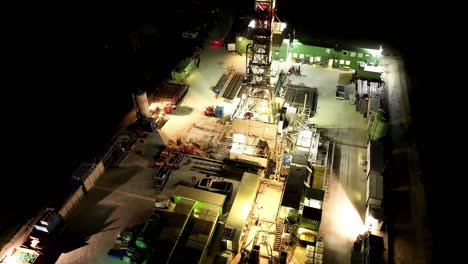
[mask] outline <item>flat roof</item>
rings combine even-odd
[[[306,105],[311,112],[315,112],[316,108],[316,102],[318,95],[318,89],[306,86],[298,85],[287,85],[285,97],[285,102],[289,103],[292,107],[301,107],[304,105],[304,101],[306,101]]]
[[[292,154],[291,164],[292,163],[298,165],[307,166],[308,164],[308,162],[309,152],[307,151],[296,149],[295,149]]]
[[[382,173],[384,169],[385,165],[384,154],[384,147],[382,142],[374,140],[369,141],[369,166],[371,171]]]
[[[197,201],[208,203],[222,207],[223,206],[226,199],[226,196],[221,194],[211,192],[193,188],[181,185],[178,185],[174,194],[174,196],[178,196]]]
[[[383,176],[381,175],[376,174],[372,174],[368,176],[367,182],[368,196],[373,198],[382,200],[383,198]]]
[[[324,201],[324,199],[325,191],[321,189],[312,188],[308,188],[305,194],[305,195],[307,198],[316,200],[320,201]]]
[[[326,166],[315,165],[314,163],[313,168],[313,179],[312,186],[310,187],[317,189],[323,189],[324,187],[324,182]]]
[[[241,180],[237,193],[226,221],[226,226],[233,228],[242,229],[243,226],[249,215],[251,209],[254,204],[255,199],[260,180],[260,176],[256,174],[245,172]]]
[[[294,165],[290,167],[289,173],[286,180],[286,184],[281,205],[287,207],[299,209],[300,203],[306,187],[304,183],[307,178],[308,171],[307,168],[295,166]]]

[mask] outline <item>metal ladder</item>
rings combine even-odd
[[[275,238],[273,248],[274,251],[280,252],[281,250],[281,237],[283,233],[284,229],[284,219],[280,218],[278,218],[276,225]]]
[[[284,140],[285,136],[283,135],[281,135],[277,137],[277,141],[275,153],[275,163],[276,161],[275,176],[274,174],[275,179],[279,181],[281,179],[281,175],[283,160],[284,144]]]
[[[310,111],[309,107],[300,107],[298,110],[298,114],[297,114],[300,120],[303,124],[307,125],[310,114],[311,111]]]

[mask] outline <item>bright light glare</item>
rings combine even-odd
[[[244,204],[244,209],[243,207],[242,215],[239,217],[242,219],[246,219],[250,212],[252,207],[251,203],[248,203],[248,202]]]
[[[14,264],[18,263],[16,258],[13,256],[12,256],[14,248],[14,246],[11,247],[11,248],[7,250],[7,253],[3,263],[8,264]]]
[[[309,229],[300,227],[298,230],[298,234],[303,234],[316,235],[317,233],[318,232]]]
[[[338,184],[335,195],[340,202],[334,207],[330,218],[333,222],[333,228],[339,233],[340,233],[350,240],[354,241],[358,235],[366,231],[365,226],[359,214],[353,205],[345,191],[340,183],[336,183]]]
[[[369,53],[374,56],[381,56],[382,54],[383,49],[382,45],[380,45],[378,50],[374,49],[369,49]]]
[[[248,26],[250,28],[255,28],[256,24],[255,20],[251,20]]]
[[[287,24],[283,22],[281,22],[280,27],[280,31],[283,31],[287,26]]]
[[[238,133],[234,133],[233,136],[233,142],[244,144],[245,144],[246,140],[246,136],[243,134]]]
[[[378,220],[373,217],[369,214],[367,214],[365,228],[367,230],[374,231],[378,231]]]
[[[155,111],[158,106],[158,104],[157,103],[153,103],[149,106],[149,110],[151,111]]]
[[[305,198],[304,204],[308,206],[313,208],[320,209],[322,208],[322,204],[321,201],[316,200],[312,199]]]
[[[240,37],[239,36],[238,41],[243,41],[243,39],[244,38]]]
[[[4,261],[5,264],[15,264],[18,262],[14,259],[12,258],[14,257],[9,256],[8,255]]]

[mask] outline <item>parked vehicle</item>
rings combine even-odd
[[[162,190],[164,187],[172,171],[172,170],[170,167],[166,166],[161,166],[156,172],[153,177],[153,179],[154,187],[160,190]]]
[[[182,33],[182,37],[188,39],[196,39],[199,35],[199,33],[202,27],[201,26],[197,26],[195,27],[191,27],[187,29],[187,30]]]
[[[170,199],[164,198],[156,198],[155,203],[155,208],[160,209],[169,209],[171,207],[172,203]]]

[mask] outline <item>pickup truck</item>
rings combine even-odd
[[[155,203],[155,208],[158,209],[170,209],[172,205],[173,204],[171,200],[166,198],[156,198]]]

